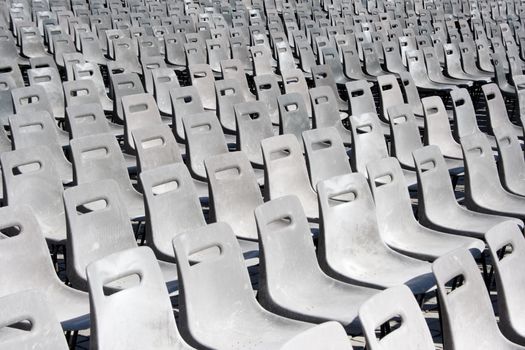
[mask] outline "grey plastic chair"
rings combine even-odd
[[[146,247],[133,248],[109,255],[93,262],[87,266],[86,272],[89,284],[91,307],[93,311],[93,323],[90,336],[90,349],[144,349],[148,348],[163,349],[192,349],[184,341],[178,331],[169,296],[164,283],[162,274],[154,255],[150,249]],[[122,290],[109,294],[106,286],[111,283],[126,278],[135,279],[135,283]]]
[[[72,168],[71,163],[67,160],[60,144],[59,138],[56,131],[57,127],[52,117],[46,111],[38,112],[33,112],[25,112],[11,116],[9,119],[9,123],[11,131],[13,148],[18,149],[38,147],[47,147],[50,157],[54,163],[54,167],[59,177],[64,184],[72,182]]]
[[[492,227],[507,220],[513,221],[521,226],[524,224],[519,220],[508,217],[491,215],[481,213],[469,210],[458,203],[454,193],[451,180],[442,154],[437,146],[427,146],[413,152],[414,160],[416,167],[418,179],[418,213],[419,221],[425,226],[441,231],[483,239],[487,231]]]
[[[179,147],[169,126],[162,124],[161,124],[134,129],[132,132],[137,158],[137,163],[138,173],[159,167],[168,164],[183,162]]]
[[[231,79],[227,80],[222,79],[215,82],[215,89],[217,105],[217,115],[223,128],[230,133],[236,133],[236,120],[234,106],[241,103],[246,102],[241,86],[239,81]]]
[[[55,118],[64,118],[64,93],[63,93],[61,80],[58,72],[55,68],[36,68],[27,70],[28,77],[30,85],[34,86],[35,85],[41,86],[45,89],[53,114]]]
[[[113,101],[108,97],[102,74],[98,65],[91,62],[87,62],[83,63],[77,63],[73,65],[73,71],[75,80],[85,80],[92,81],[98,91],[98,95],[101,103],[105,111],[113,111],[114,105]],[[109,65],[112,61],[108,62],[108,68],[110,79],[110,91],[114,91],[115,87],[114,85],[115,83],[112,78],[111,70]],[[125,82],[126,79],[117,79],[116,82]],[[137,89],[142,89],[142,85],[138,86],[137,83]],[[123,62],[116,62],[117,65]],[[130,73],[128,70],[123,73]],[[144,91],[138,90],[142,93]],[[133,80],[134,83],[137,80]]]
[[[207,158],[205,162],[206,171],[209,185],[209,192],[210,222],[223,222],[228,224],[238,238],[250,240],[257,240],[257,230],[255,225],[254,210],[263,203],[263,198],[254,173],[249,161],[244,152],[230,152]]]
[[[496,274],[496,281],[498,292],[498,303],[499,325],[501,331],[508,339],[516,343],[523,345],[525,344],[525,332],[523,318],[523,314],[518,311],[523,309],[523,299],[521,296],[521,291],[524,284],[524,279],[518,271],[519,267],[524,260],[525,247],[525,243],[522,232],[518,226],[511,222],[505,222],[490,229],[487,233],[486,238]]]
[[[64,350],[68,349],[62,330],[53,310],[48,305],[45,297],[36,290],[29,290],[0,297],[0,308],[3,310],[0,319],[0,334],[4,335],[0,338],[0,348],[5,349],[36,350],[44,350],[49,349]]]
[[[186,86],[171,89],[170,94],[172,106],[173,117],[172,124],[172,128],[178,141],[185,141],[184,127],[182,121],[182,116],[205,112],[197,89],[193,86]]]
[[[445,157],[459,160],[463,159],[461,151],[461,145],[456,142],[453,137],[449,121],[448,114],[441,98],[437,96],[425,97],[421,100],[424,110],[425,124],[424,141],[425,145],[437,145]]]
[[[482,86],[482,90],[487,104],[487,108],[488,114],[490,121],[490,125],[492,129],[497,128],[502,126],[506,126],[510,128],[517,137],[522,138],[523,136],[523,132],[522,127],[514,124],[510,120],[507,111],[507,109],[500,90],[496,84],[486,84]]]
[[[319,196],[320,214],[320,232],[318,246],[318,256],[321,267],[327,274],[337,279],[350,283],[383,289],[401,284],[407,284],[414,294],[424,294],[434,286],[434,280],[431,274],[429,263],[400,254],[389,248],[381,238],[377,222],[376,212],[371,193],[365,178],[362,174],[355,173],[336,177],[320,182],[317,187]]]
[[[286,134],[266,139],[261,142],[263,154],[265,174],[265,184],[264,189],[265,200],[270,200],[289,195],[295,195],[299,198],[307,216],[311,220],[317,220],[319,215],[316,192],[311,187],[304,158],[298,142],[294,135]]]
[[[522,349],[524,348],[511,342],[504,337],[498,327],[489,296],[477,265],[470,253],[463,249],[458,249],[435,261],[432,267],[437,283],[440,308],[440,315],[443,325],[443,335],[444,347],[448,349],[471,349],[474,341],[479,349]],[[450,292],[445,285],[453,281],[457,284],[458,279],[462,283]]]
[[[209,65],[205,64],[190,64],[188,67],[190,75],[192,85],[196,88],[199,94],[202,104],[205,109],[216,110],[216,100],[215,87],[214,82],[213,73]]]
[[[71,140],[71,150],[74,167],[74,180],[76,184],[82,184],[94,181],[108,179],[113,179],[118,185],[123,199],[128,212],[129,218],[133,220],[144,218],[144,207],[142,195],[133,186],[129,177],[124,157],[121,151],[118,143],[114,136],[110,134],[98,134]]]
[[[56,171],[55,164],[49,153],[51,152],[43,145],[38,147],[26,148],[9,152],[4,152],[0,156],[3,171],[4,191],[4,203],[9,206],[16,205],[27,205],[32,208],[44,235],[49,242],[55,244],[63,243],[66,238],[66,232],[64,212],[62,198],[63,187]]]
[[[499,154],[498,161],[499,177],[504,188],[510,192],[521,196],[525,196],[525,161],[522,149],[518,138],[514,135],[513,130],[507,126],[504,126],[493,129],[498,148]]]
[[[388,109],[391,107],[396,106],[404,102],[403,95],[397,79],[395,75],[390,75],[386,75],[378,76],[377,80],[379,88],[379,94],[381,106],[381,112],[383,120],[387,121],[389,120]]]
[[[96,134],[110,133],[111,131],[106,118],[104,112],[100,103],[89,103],[80,105],[68,106],[66,109],[66,115],[71,137],[73,139]]]
[[[320,181],[328,179],[334,176],[347,174],[352,172],[348,156],[338,132],[333,128],[324,128],[311,130],[303,132],[303,140],[305,151],[306,162],[310,177],[311,184],[314,189]]]
[[[419,94],[418,90],[410,73],[408,72],[403,72],[399,74],[401,82],[401,86],[404,92],[404,96],[406,97],[406,102],[411,105],[414,114],[419,117],[424,114]],[[418,123],[418,126],[423,126],[422,123]]]
[[[270,313],[258,304],[252,291],[251,284],[238,244],[230,227],[224,223],[216,223],[176,236],[173,241],[174,248],[180,273],[180,282],[181,296],[179,300],[180,307],[179,328],[185,339],[193,346],[220,349],[250,348],[255,349],[279,349],[288,341],[300,333],[313,328],[311,324],[292,320]],[[195,261],[196,254],[204,254],[203,258]],[[208,319],[208,322],[199,322],[203,319]]]
[[[507,192],[502,186],[500,182],[496,164],[490,145],[484,134],[480,133],[476,133],[462,138],[461,141],[465,162],[465,201],[466,205],[469,209],[486,213],[515,217],[521,219],[525,218],[525,197],[520,196]]]
[[[135,146],[132,134],[134,130],[146,127],[161,125],[163,124],[156,102],[153,96],[146,93],[138,94],[123,96],[121,99],[124,121],[124,148],[127,153],[133,154],[135,150]]]
[[[473,133],[480,132],[473,102],[469,92],[467,89],[462,88],[453,90],[450,93],[453,108],[454,124],[453,133],[456,139],[461,139],[461,137],[469,135]],[[491,144],[492,148],[496,148],[496,141],[494,137],[490,135],[487,135]]]
[[[294,196],[285,196],[268,202],[258,207],[255,211],[261,250],[258,299],[263,307],[270,311],[287,317],[304,321],[317,323],[332,320],[340,322],[351,332],[359,332],[357,317],[357,311],[361,304],[377,292],[377,290],[348,284],[334,279],[326,275],[321,269],[317,260],[309,225],[298,198]],[[313,290],[324,291],[323,293],[311,294]]]
[[[171,262],[175,261],[172,244],[172,240],[175,235],[207,225],[206,223],[195,187],[188,170],[184,164],[176,163],[157,167],[141,173],[140,178],[143,187],[146,213],[146,242],[154,251],[158,259]]]
[[[350,130],[346,129],[342,123],[340,115],[337,106],[337,102],[334,93],[330,87],[326,86],[322,86],[310,89],[310,96],[313,112],[313,116],[312,120],[313,128],[321,128],[332,127],[337,130],[345,145],[350,145],[352,142],[352,136]]]
[[[206,181],[207,177],[205,171],[204,160],[211,156],[228,152],[228,148],[226,142],[221,126],[214,112],[210,111],[192,115],[187,115],[183,116],[183,122],[186,140],[186,156],[189,161],[189,168],[192,175],[195,179],[202,181]]]
[[[406,255],[423,260],[432,261],[441,256],[458,248],[469,249],[475,257],[479,257],[485,248],[485,243],[481,240],[453,235],[432,230],[421,225],[414,217],[410,197],[405,185],[402,170],[397,160],[393,158],[387,158],[372,162],[367,165],[370,186],[374,197],[376,207],[378,224],[382,239],[392,248]]]
[[[64,199],[68,229],[67,250],[69,256],[66,262],[67,274],[72,285],[76,288],[83,290],[88,290],[88,284],[86,270],[90,263],[114,253],[137,247],[137,243],[118,185],[112,180],[99,180],[69,188],[64,193]],[[169,292],[177,289],[177,268],[175,264],[159,261]],[[115,281],[107,281],[108,287],[112,290],[118,290],[133,285],[133,279],[128,278]]]
[[[165,115],[172,115],[172,108],[170,95],[170,91],[174,88],[180,87],[178,79],[175,71],[171,68],[158,68],[150,71],[151,77],[153,82],[154,94],[157,105],[160,112]],[[162,118],[167,121],[171,121],[171,118]]]
[[[66,286],[58,277],[49,254],[49,250],[37,220],[31,208],[27,206],[11,205],[7,207],[0,208],[0,226],[2,230],[0,237],[0,297],[30,289],[37,290],[39,295],[43,296],[65,331],[72,330],[80,330],[88,328],[90,323],[88,294]],[[43,337],[40,342],[53,339],[49,334],[49,338]],[[2,308],[2,316],[5,316],[6,309]]]
[[[140,79],[137,73],[124,73],[120,74],[113,75],[111,81],[111,85],[113,93],[113,118],[115,122],[124,123],[124,114],[122,100],[123,97],[126,96],[136,95],[145,93],[144,88]]]
[[[263,75],[253,76],[257,96],[257,100],[264,102],[267,106],[268,111],[272,124],[279,125],[279,110],[277,101],[277,97],[281,95],[281,92],[278,83],[277,78],[272,74],[267,74]]]
[[[283,95],[278,96],[277,101],[278,101],[280,118],[279,123],[279,130],[280,134],[293,134],[300,143],[302,132],[311,128],[311,123],[307,111],[305,102],[303,96],[298,93],[288,93]]]
[[[294,69],[292,70],[288,70],[281,73],[283,80],[284,90],[286,94],[297,93],[301,95],[304,100],[305,105],[308,116],[311,117],[312,115],[312,110],[311,106],[309,102],[308,87],[302,71],[298,69]]]
[[[367,347],[371,350],[384,350],[398,348],[417,350],[434,350],[435,348],[432,337],[418,304],[412,294],[409,288],[405,286],[392,287],[369,299],[360,307],[359,316],[364,332]],[[383,326],[389,325],[397,321],[400,323],[397,328],[385,335],[378,337],[375,330]]]

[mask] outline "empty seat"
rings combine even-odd
[[[370,162],[367,167],[372,191],[376,205],[378,224],[382,239],[392,248],[404,254],[423,260],[432,261],[441,256],[458,248],[470,249],[474,256],[479,257],[485,248],[484,242],[473,238],[456,236],[432,230],[421,225],[414,217],[409,194],[406,188],[401,167],[395,158],[386,158],[381,160]]]
[[[349,159],[347,153],[340,136],[335,128],[330,127],[328,128],[319,128],[303,132],[303,141],[305,149],[305,153],[306,161],[312,187],[315,189],[320,181],[328,179],[334,176],[347,174],[352,172]]]
[[[135,146],[132,134],[134,130],[146,127],[159,125],[163,124],[156,102],[152,95],[145,93],[138,94],[123,96],[121,100],[124,120],[124,148],[127,153],[134,154]]]
[[[79,330],[88,328],[90,323],[88,294],[66,286],[58,277],[49,254],[49,250],[39,225],[31,208],[27,206],[10,205],[0,209],[0,275],[0,297],[30,289],[36,290],[42,295],[61,323],[64,330]],[[43,337],[38,341],[43,342],[49,338]],[[6,309],[2,308],[2,316],[5,316]]]
[[[510,121],[505,103],[502,95],[500,90],[497,85],[492,83],[493,84],[486,84],[482,86],[483,93],[487,106],[488,115],[490,122],[490,126],[492,129],[497,128],[503,126],[508,126],[511,131],[518,137],[522,138],[523,134],[522,127],[514,124]]]
[[[53,244],[63,244],[66,238],[66,227],[62,197],[63,191],[62,184],[58,176],[55,163],[50,156],[50,152],[46,147],[42,146],[28,148],[2,153],[0,157],[3,171],[4,183],[4,202],[9,206],[27,205],[32,209],[46,239]]]
[[[305,162],[299,143],[294,135],[286,134],[266,139],[261,142],[263,154],[265,174],[265,199],[269,200],[281,197],[287,195],[295,195],[299,198],[307,216],[311,220],[317,220],[319,216],[317,198],[315,191],[311,187]]]
[[[148,247],[139,247],[118,252],[97,260],[87,266],[87,271],[93,320],[90,343],[91,349],[143,349],[147,348],[164,349],[191,349],[180,336],[176,324],[170,300],[164,283],[162,274],[154,255]],[[128,287],[111,294],[107,290],[107,285],[127,278],[135,280]]]
[[[525,283],[523,275],[520,271],[520,267],[525,259],[525,242],[521,229],[515,224],[511,222],[505,222],[490,229],[487,233],[486,238],[496,275],[495,274],[498,293],[498,304],[499,326],[504,335],[510,340],[521,345],[525,345],[525,323],[523,319],[524,315],[518,310],[523,310],[523,300],[521,292]]]
[[[363,328],[366,341],[366,346],[371,350],[403,349],[424,350],[433,350],[435,349],[431,334],[419,307],[409,288],[405,286],[397,286],[390,288],[371,298],[362,305],[359,311],[359,318]],[[390,328],[391,324],[395,325],[396,321],[399,325],[386,334],[379,336],[376,335],[376,329],[381,327]]]
[[[352,136],[350,130],[346,129],[343,124],[338,110],[334,92],[328,86],[323,86],[310,89],[310,99],[313,107],[313,118],[312,120],[313,128],[322,128],[331,127],[335,128],[338,132],[345,145],[350,145],[352,142]]]
[[[61,327],[48,303],[44,295],[39,290],[29,290],[0,297],[0,307],[2,311],[0,318],[0,334],[2,334],[0,341],[0,348],[4,349],[37,350],[53,349],[60,350],[64,350],[68,349]]]
[[[418,212],[419,220],[423,225],[437,230],[484,239],[485,233],[492,227],[506,220],[512,220],[510,217],[498,216],[485,214],[469,210],[459,204],[456,199],[449,174],[442,154],[437,146],[427,146],[413,152],[418,179]],[[514,219],[513,221],[523,226],[523,223],[519,220]]]
[[[86,136],[81,138],[71,140],[71,149],[74,167],[74,179],[77,184],[81,184],[99,180],[112,179],[118,184],[122,196],[130,219],[140,219],[144,217],[144,207],[142,195],[133,186],[129,177],[124,157],[117,141],[113,135],[108,134]]]
[[[523,152],[519,140],[513,132],[508,126],[502,126],[493,129],[499,153],[498,162],[499,177],[504,188],[508,191],[517,195],[525,196],[525,161]]]
[[[68,246],[67,273],[71,284],[77,288],[84,290],[88,289],[86,267],[92,262],[114,253],[137,247],[137,243],[133,231],[118,185],[112,180],[101,180],[83,184],[67,189],[64,193],[64,198],[68,228]],[[177,272],[175,263],[159,262],[170,291],[177,290]],[[132,279],[123,279],[110,285],[111,289],[116,290],[132,285]]]
[[[440,307],[440,315],[443,325],[443,342],[445,348],[464,349],[471,349],[474,341],[479,349],[523,349],[523,347],[515,344],[506,339],[499,329],[489,296],[477,265],[470,253],[463,249],[458,249],[435,261],[432,267],[437,283]],[[450,292],[446,285],[453,283],[453,290]]]
[[[351,283],[378,288],[386,288],[401,284],[407,284],[415,294],[424,294],[435,284],[430,271],[430,264],[405,256],[390,249],[382,240],[377,223],[376,212],[371,193],[365,178],[362,174],[355,173],[336,177],[320,182],[318,188],[321,221],[318,248],[318,257],[322,268],[329,276]]]
[[[246,155],[242,152],[231,152],[210,157],[205,160],[205,164],[209,186],[209,192],[210,222],[223,222],[228,223],[238,238],[252,240],[257,240],[257,229],[255,223],[254,210],[264,202],[255,175]]]
[[[255,212],[260,241],[261,256],[260,261],[261,267],[259,279],[258,299],[266,309],[286,317],[316,323],[332,320],[340,322],[351,332],[359,332],[357,317],[357,312],[360,305],[371,296],[377,293],[377,290],[353,285],[338,281],[326,275],[321,269],[315,255],[315,249],[307,219],[298,198],[294,196],[285,196],[268,202],[258,207]],[[311,293],[311,291],[325,291],[321,293]]]
[[[258,304],[252,291],[249,277],[237,242],[231,229],[226,223],[217,223],[176,236],[173,242],[177,264],[180,270],[181,289],[179,322],[182,335],[192,346],[225,349],[237,348],[266,349],[279,349],[288,341],[300,333],[312,328],[311,324],[288,319],[268,312]],[[196,254],[203,254],[202,258],[194,261]],[[198,321],[204,319],[208,322]]]
[[[493,214],[515,217],[521,219],[525,219],[525,197],[520,196],[507,192],[500,183],[496,164],[490,145],[484,134],[480,133],[476,133],[462,138],[461,140],[465,162],[465,201],[468,208],[472,210]]]

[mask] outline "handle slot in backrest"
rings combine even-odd
[[[359,89],[357,90],[351,91],[351,96],[353,97],[357,97],[362,96],[364,95],[364,91],[363,89]]]
[[[356,129],[357,134],[364,134],[371,133],[373,130],[373,125],[371,124],[363,124],[365,125],[357,126]]]
[[[172,81],[171,77],[167,76],[158,76],[157,78],[157,82],[160,83],[168,83]]]
[[[389,83],[389,84],[382,85],[381,87],[383,91],[387,91],[392,89],[393,87],[393,85]]]
[[[285,104],[285,106],[284,106],[286,111],[289,112],[297,111],[299,109],[299,105],[296,103],[288,103],[290,104]]]
[[[91,148],[81,152],[81,158],[84,160],[88,160],[105,158],[109,156],[109,149],[106,147],[99,147],[95,148]]]
[[[107,199],[105,198],[95,198],[97,199],[90,200],[86,202],[78,204],[75,208],[76,210],[76,214],[79,215],[83,215],[95,212],[98,212],[108,208],[109,207],[109,203]]]
[[[130,271],[128,272],[124,272],[116,276],[104,280],[102,285],[104,296],[108,297],[128,289],[139,287],[142,283],[143,277],[141,273],[137,271]]]
[[[332,148],[332,141],[328,139],[324,139],[326,140],[316,141],[311,143],[311,149],[314,151],[316,151],[330,148],[331,146]]]
[[[188,256],[189,266],[193,266],[209,261],[211,262],[216,260],[218,258],[223,255],[224,249],[221,244],[211,244],[206,246],[194,249],[189,252]]]
[[[510,242],[508,242],[504,244],[497,250],[497,256],[499,260],[500,261],[501,261],[506,258],[514,252],[514,247],[512,243]]]
[[[475,146],[476,147],[469,148],[467,151],[468,153],[479,157],[483,156],[483,149],[481,147]]]
[[[288,157],[291,155],[291,150],[288,148],[280,148],[282,149],[275,150],[271,152],[270,153],[270,161],[274,161]]]
[[[404,321],[401,315],[397,314],[390,317],[376,328],[375,332],[377,340],[380,341],[397,330],[403,325]]]
[[[196,79],[203,78],[207,77],[207,72],[203,71],[193,72],[193,77]]]
[[[450,286],[450,289],[446,288],[446,294],[449,295],[453,293],[465,285],[466,281],[465,275],[460,273],[456,275],[450,279],[445,283],[445,286]]]
[[[394,178],[393,179],[393,174],[383,174],[385,175],[380,175],[374,178],[374,186],[378,188],[384,185],[386,185],[392,183]]]
[[[315,103],[315,104],[319,105],[320,104],[325,104],[329,102],[329,100],[328,96],[320,96],[314,99]]]
[[[86,114],[81,114],[74,116],[74,119],[78,124],[83,123],[88,123],[95,122],[96,120],[96,115],[91,113],[84,113]]]
[[[351,189],[344,189],[328,195],[328,203],[330,207],[335,207],[342,204],[350,202],[352,202],[358,199],[358,195],[357,190]]]
[[[24,163],[13,167],[12,170],[12,174],[15,176],[25,174],[33,173],[41,170],[43,164],[39,161],[29,161],[31,162]]]
[[[278,218],[274,219],[270,221],[266,224],[268,231],[273,232],[282,230],[290,226],[294,223],[293,217],[289,215],[285,215]]]
[[[221,96],[234,96],[236,92],[234,88],[224,88],[226,89],[221,89],[220,92]]]
[[[42,75],[44,76],[35,76],[34,79],[35,83],[41,83],[50,82],[51,80],[51,76],[47,75]]]
[[[143,149],[148,149],[161,147],[165,145],[166,144],[166,140],[161,136],[155,136],[143,140],[141,141],[141,145]]]
[[[19,103],[22,105],[26,105],[35,103],[39,102],[40,98],[38,95],[30,95],[22,97],[19,99]]]
[[[0,239],[5,238],[11,238],[17,236],[21,233],[23,227],[19,224],[8,224],[7,226],[1,227],[0,228]]]
[[[134,88],[135,85],[134,82],[130,81],[125,81],[123,82],[119,82],[117,85],[119,89],[130,89]]]
[[[85,96],[89,95],[89,90],[85,88],[82,88],[78,89],[73,89],[70,91],[70,95],[74,97],[81,96]]]
[[[299,83],[299,78],[295,76],[291,76],[293,77],[288,77],[286,80],[286,84],[295,84]]]
[[[428,171],[435,169],[437,164],[436,163],[434,160],[430,160],[420,163],[420,168],[422,173],[426,173]]]
[[[138,104],[134,104],[129,106],[129,112],[132,113],[146,112],[149,108],[147,103],[140,103]]]
[[[5,326],[0,325],[0,330],[2,330],[2,328],[8,328],[15,329],[19,331],[30,332],[33,330],[34,324],[33,326],[34,320],[28,317],[20,315],[20,316],[15,319],[8,324],[4,325]],[[17,337],[22,337],[25,335],[18,333]]]
[[[193,125],[191,127],[192,132],[197,133],[203,133],[210,132],[212,129],[212,125],[209,123],[201,123]]]
[[[152,192],[154,196],[162,195],[168,193],[176,191],[180,188],[180,184],[179,180],[175,179],[168,179],[170,180],[163,181],[152,186]]]
[[[219,168],[214,171],[216,180],[229,180],[233,178],[233,177],[237,177],[241,175],[241,171],[240,167],[236,166],[232,166],[228,167],[223,167]]]

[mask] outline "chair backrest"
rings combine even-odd
[[[466,136],[461,139],[461,143],[465,162],[465,192],[467,204],[476,198],[485,197],[495,190],[503,190],[500,183],[496,164],[491,147],[485,134],[480,132]]]
[[[28,148],[46,146],[50,156],[53,160],[59,176],[64,183],[70,182],[72,178],[71,165],[66,158],[62,149],[57,132],[57,127],[54,120],[50,114],[44,111],[34,111],[20,113],[9,117],[9,122],[12,138],[12,144],[14,149]]]
[[[375,113],[367,113],[363,114],[350,116],[350,121],[352,133],[353,144],[351,161],[353,170],[361,173],[366,176],[366,166],[368,162],[379,159],[388,157],[388,151],[378,117]]]
[[[481,87],[482,89],[487,106],[488,115],[490,120],[490,124],[492,128],[496,128],[502,126],[510,124],[506,106],[501,92],[497,84],[492,83],[490,84],[486,84]]]
[[[412,106],[412,109],[415,115],[423,116],[423,111],[419,94],[417,87],[410,73],[408,72],[399,72],[400,79],[402,83],[401,85],[404,91],[404,95],[406,98],[406,102]]]
[[[412,155],[413,151],[422,147],[423,145],[417,124],[414,116],[412,107],[407,104],[399,104],[388,109],[391,131],[391,155],[397,158],[402,165],[410,168],[414,168],[414,163]]]
[[[241,314],[245,315],[261,309],[254,296],[249,277],[239,245],[231,228],[226,223],[214,223],[174,237],[173,243],[179,274],[179,310],[180,330],[186,340],[199,339],[199,343],[212,347],[215,332],[222,328],[221,323],[225,320],[235,320]],[[207,319],[207,322],[197,321]]]
[[[457,139],[480,131],[478,126],[473,102],[467,89],[463,88],[459,89],[454,89],[450,91],[450,94],[452,101],[454,117],[454,133]]]
[[[508,221],[500,224],[490,229],[485,236],[492,259],[496,274],[495,274],[498,291],[498,308],[500,320],[500,328],[508,339],[518,343],[520,338],[517,334],[516,329],[520,326],[517,320],[521,317],[518,306],[523,304],[521,290],[525,284],[525,280],[521,274],[516,273],[525,260],[525,242],[522,231],[515,223]]]
[[[294,134],[300,143],[302,131],[310,129],[310,119],[309,119],[306,107],[305,100],[301,94],[297,93],[287,93],[277,97],[279,108],[280,120],[279,124],[280,128],[280,134]]]
[[[140,174],[144,195],[146,215],[146,227],[147,241],[158,256],[164,260],[173,260],[173,253],[172,240],[174,236],[180,233],[198,228],[206,224],[197,193],[188,170],[183,163],[174,163],[151,169]]]
[[[497,145],[499,154],[498,161],[498,166],[500,175],[500,179],[504,187],[511,192],[522,194],[522,183],[525,176],[525,161],[522,148],[518,138],[509,126],[502,126],[494,129],[493,130]]]
[[[260,144],[263,139],[274,136],[272,124],[268,112],[266,104],[262,101],[241,102],[234,106],[236,120],[237,138],[237,150],[243,151],[251,162],[255,165],[262,166],[262,153]]]
[[[206,109],[210,109],[215,110],[217,106],[213,72],[208,64],[189,64],[188,67],[190,75],[192,86],[194,86],[198,92],[203,106]]]
[[[443,324],[443,335],[444,347],[454,349],[462,349],[471,347],[474,339],[479,343],[492,348],[497,343],[497,339],[501,337],[493,310],[491,302],[477,264],[469,251],[465,249],[459,249],[439,258],[433,263],[432,268],[437,284],[441,310],[440,314]],[[451,283],[456,284],[456,288],[451,291],[445,286]]]
[[[132,191],[133,189],[128,173],[126,164],[122,152],[116,139],[112,134],[100,134],[98,135],[93,135],[71,140],[71,149],[74,167],[74,179],[76,184],[81,184],[99,180],[112,179],[118,184],[121,191]]]
[[[303,192],[306,187],[311,189],[305,162],[299,143],[294,135],[284,134],[263,140],[261,144],[262,148],[265,167],[265,200],[274,199],[286,194]]]
[[[171,104],[170,91],[174,88],[180,87],[180,85],[175,71],[171,68],[157,68],[150,71],[150,74],[152,78],[155,98],[158,107],[161,113],[169,115],[172,114],[172,108]]]
[[[361,307],[359,311],[359,316],[365,335],[367,348],[371,350],[384,350],[398,348],[420,350],[431,350],[435,349],[431,333],[422,314],[418,304],[409,288],[404,285],[392,287],[368,299]],[[376,333],[376,329],[387,325],[393,329],[389,333],[379,336]]]
[[[217,114],[220,120],[221,124],[225,129],[233,132],[236,131],[236,122],[234,108],[235,105],[246,101],[242,92],[240,83],[238,80],[230,79],[223,79],[215,82],[215,86],[217,103]]]
[[[156,168],[163,165],[175,163],[183,162],[179,147],[176,141],[172,131],[166,124],[159,124],[136,129],[132,131],[137,157],[137,165],[139,173],[147,170]]]
[[[361,255],[361,251],[369,249],[375,251],[377,246],[384,245],[379,235],[376,212],[372,196],[365,177],[360,172],[335,177],[318,183],[318,192],[320,216],[320,232],[318,244],[318,255],[321,267],[325,270],[333,270],[333,266],[338,266],[344,261],[355,255]]]
[[[392,232],[402,232],[410,225],[414,226],[415,220],[411,204],[410,196],[408,191],[402,169],[396,158],[386,158],[368,163],[367,167],[369,182],[376,206],[378,223],[380,231],[389,230]]]
[[[264,75],[260,75],[254,76],[254,82],[257,96],[257,100],[265,103],[267,107],[271,120],[273,124],[279,124],[279,112],[277,100],[277,97],[281,95],[281,91],[279,86],[277,80],[276,76],[272,74],[268,74]]]
[[[448,117],[448,114],[442,100],[439,96],[424,97],[421,101],[423,105],[425,121],[424,142],[425,145],[437,145],[445,156],[458,159],[462,159],[461,150],[459,144],[454,140]]]
[[[322,275],[316,256],[315,250],[308,222],[299,199],[295,196],[284,196],[264,203],[255,210],[255,215],[259,234],[260,266],[258,297],[263,306],[272,311],[278,312],[272,309],[272,305],[279,304],[279,300],[286,302],[290,297],[285,285],[302,285],[304,280],[312,283]]]
[[[350,111],[351,115],[360,115],[366,113],[376,113],[376,109],[372,93],[370,87],[369,83],[365,80],[359,80],[351,82],[345,84],[348,96]]]
[[[53,285],[59,285],[63,282],[59,280],[49,254],[49,249],[37,219],[30,206],[13,204],[0,209],[0,296],[6,295],[30,289],[38,289],[46,292]]]
[[[146,93],[138,94],[123,96],[121,100],[122,104],[124,120],[124,147],[130,154],[135,150],[135,146],[132,134],[134,130],[151,126],[163,125],[159,111],[155,100],[153,96]]]
[[[52,241],[63,241],[65,237],[65,228],[64,207],[62,199],[63,187],[55,167],[55,163],[51,157],[50,152],[45,146],[27,148],[3,153],[0,156],[3,172],[5,204],[10,206],[27,205],[33,210],[39,224],[46,238]]]
[[[292,70],[287,70],[281,73],[283,81],[284,88],[285,94],[296,93],[301,95],[305,104],[307,113],[310,118],[312,114],[311,104],[309,104],[308,87],[304,75],[301,70],[297,69]]]
[[[109,133],[110,129],[106,117],[101,105],[98,101],[97,103],[91,103],[68,106],[66,109],[66,115],[71,138],[73,139],[91,135]]]
[[[452,204],[458,205],[457,203],[447,165],[441,152],[438,146],[431,145],[418,149],[413,152],[414,162],[417,174],[419,203],[420,207],[420,212],[423,212],[426,208],[430,211],[438,210]]]
[[[337,100],[332,89],[328,86],[321,86],[310,89],[310,99],[313,110],[313,128],[333,127],[341,123],[341,119],[339,113]]]
[[[347,153],[340,136],[335,128],[330,127],[328,128],[316,129],[308,130],[303,133],[303,138],[307,167],[309,172],[311,184],[314,189],[320,181],[328,179],[334,176],[343,175],[352,172]]]
[[[178,332],[170,300],[160,268],[152,251],[146,247],[138,247],[109,255],[92,263],[87,266],[87,276],[89,284],[91,308],[92,312],[91,349],[142,348],[147,348],[151,347],[162,348],[184,349],[188,348]],[[134,279],[134,283],[121,290],[111,293],[105,288],[108,284],[124,278]]]
[[[402,92],[397,79],[395,75],[384,75],[377,77],[377,81],[379,86],[379,93],[381,104],[382,118],[385,120],[389,120],[388,109],[392,107],[396,106],[400,104],[404,101]]]
[[[33,86],[37,85],[42,87],[45,89],[53,114],[57,118],[64,118],[64,95],[62,87],[62,83],[58,72],[56,68],[44,67],[46,68],[36,68],[28,69],[27,72],[30,85]]]
[[[184,86],[170,89],[170,94],[172,106],[173,117],[172,126],[174,133],[178,140],[185,141],[184,127],[182,121],[182,117],[185,115],[190,115],[204,112],[204,108],[198,91],[194,86]]]
[[[113,109],[114,113],[113,116],[116,121],[124,122],[124,112],[123,108],[122,99],[125,96],[135,95],[142,94],[145,92],[141,81],[137,73],[123,73],[121,74],[117,74],[112,76],[111,84],[113,92]]]
[[[29,113],[41,111],[46,111],[53,117],[53,112],[45,89],[41,86],[37,85],[32,85],[34,86],[23,87],[12,89],[11,91],[14,107],[16,113]]]
[[[100,99],[98,95],[97,88],[92,80],[76,80],[72,81],[67,81],[63,83],[63,88],[67,107],[76,106],[91,103],[101,103]]]
[[[0,297],[0,307],[2,310],[0,317],[0,333],[4,335],[0,339],[0,348],[5,349],[34,350],[41,350],[50,349],[63,350],[68,349],[60,324],[54,315],[54,311],[49,306],[46,299],[43,294],[37,290],[28,290]]]
[[[137,246],[127,211],[121,197],[117,184],[112,180],[102,180],[81,184],[67,189],[64,193],[64,199],[68,232],[67,247],[68,251],[67,268],[68,277],[74,287],[87,290],[86,268],[90,263],[113,253]]]
[[[247,156],[242,152],[230,152],[210,157],[205,160],[205,164],[209,186],[210,210],[210,217],[213,222],[224,222],[230,225],[236,235],[241,238],[253,240],[257,240],[257,231],[255,226],[254,209],[263,203],[263,198],[256,178]]]
[[[223,131],[218,119],[214,112],[210,111],[192,115],[187,115],[183,116],[183,122],[186,140],[186,155],[189,160],[189,167],[193,177],[202,180],[206,180],[206,174],[204,164],[204,160],[209,157],[215,155],[228,152],[228,149]]]

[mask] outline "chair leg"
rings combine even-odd
[[[68,342],[69,344],[69,349],[74,350],[76,347],[78,335],[78,330],[74,330],[76,331],[73,331],[71,336]]]

